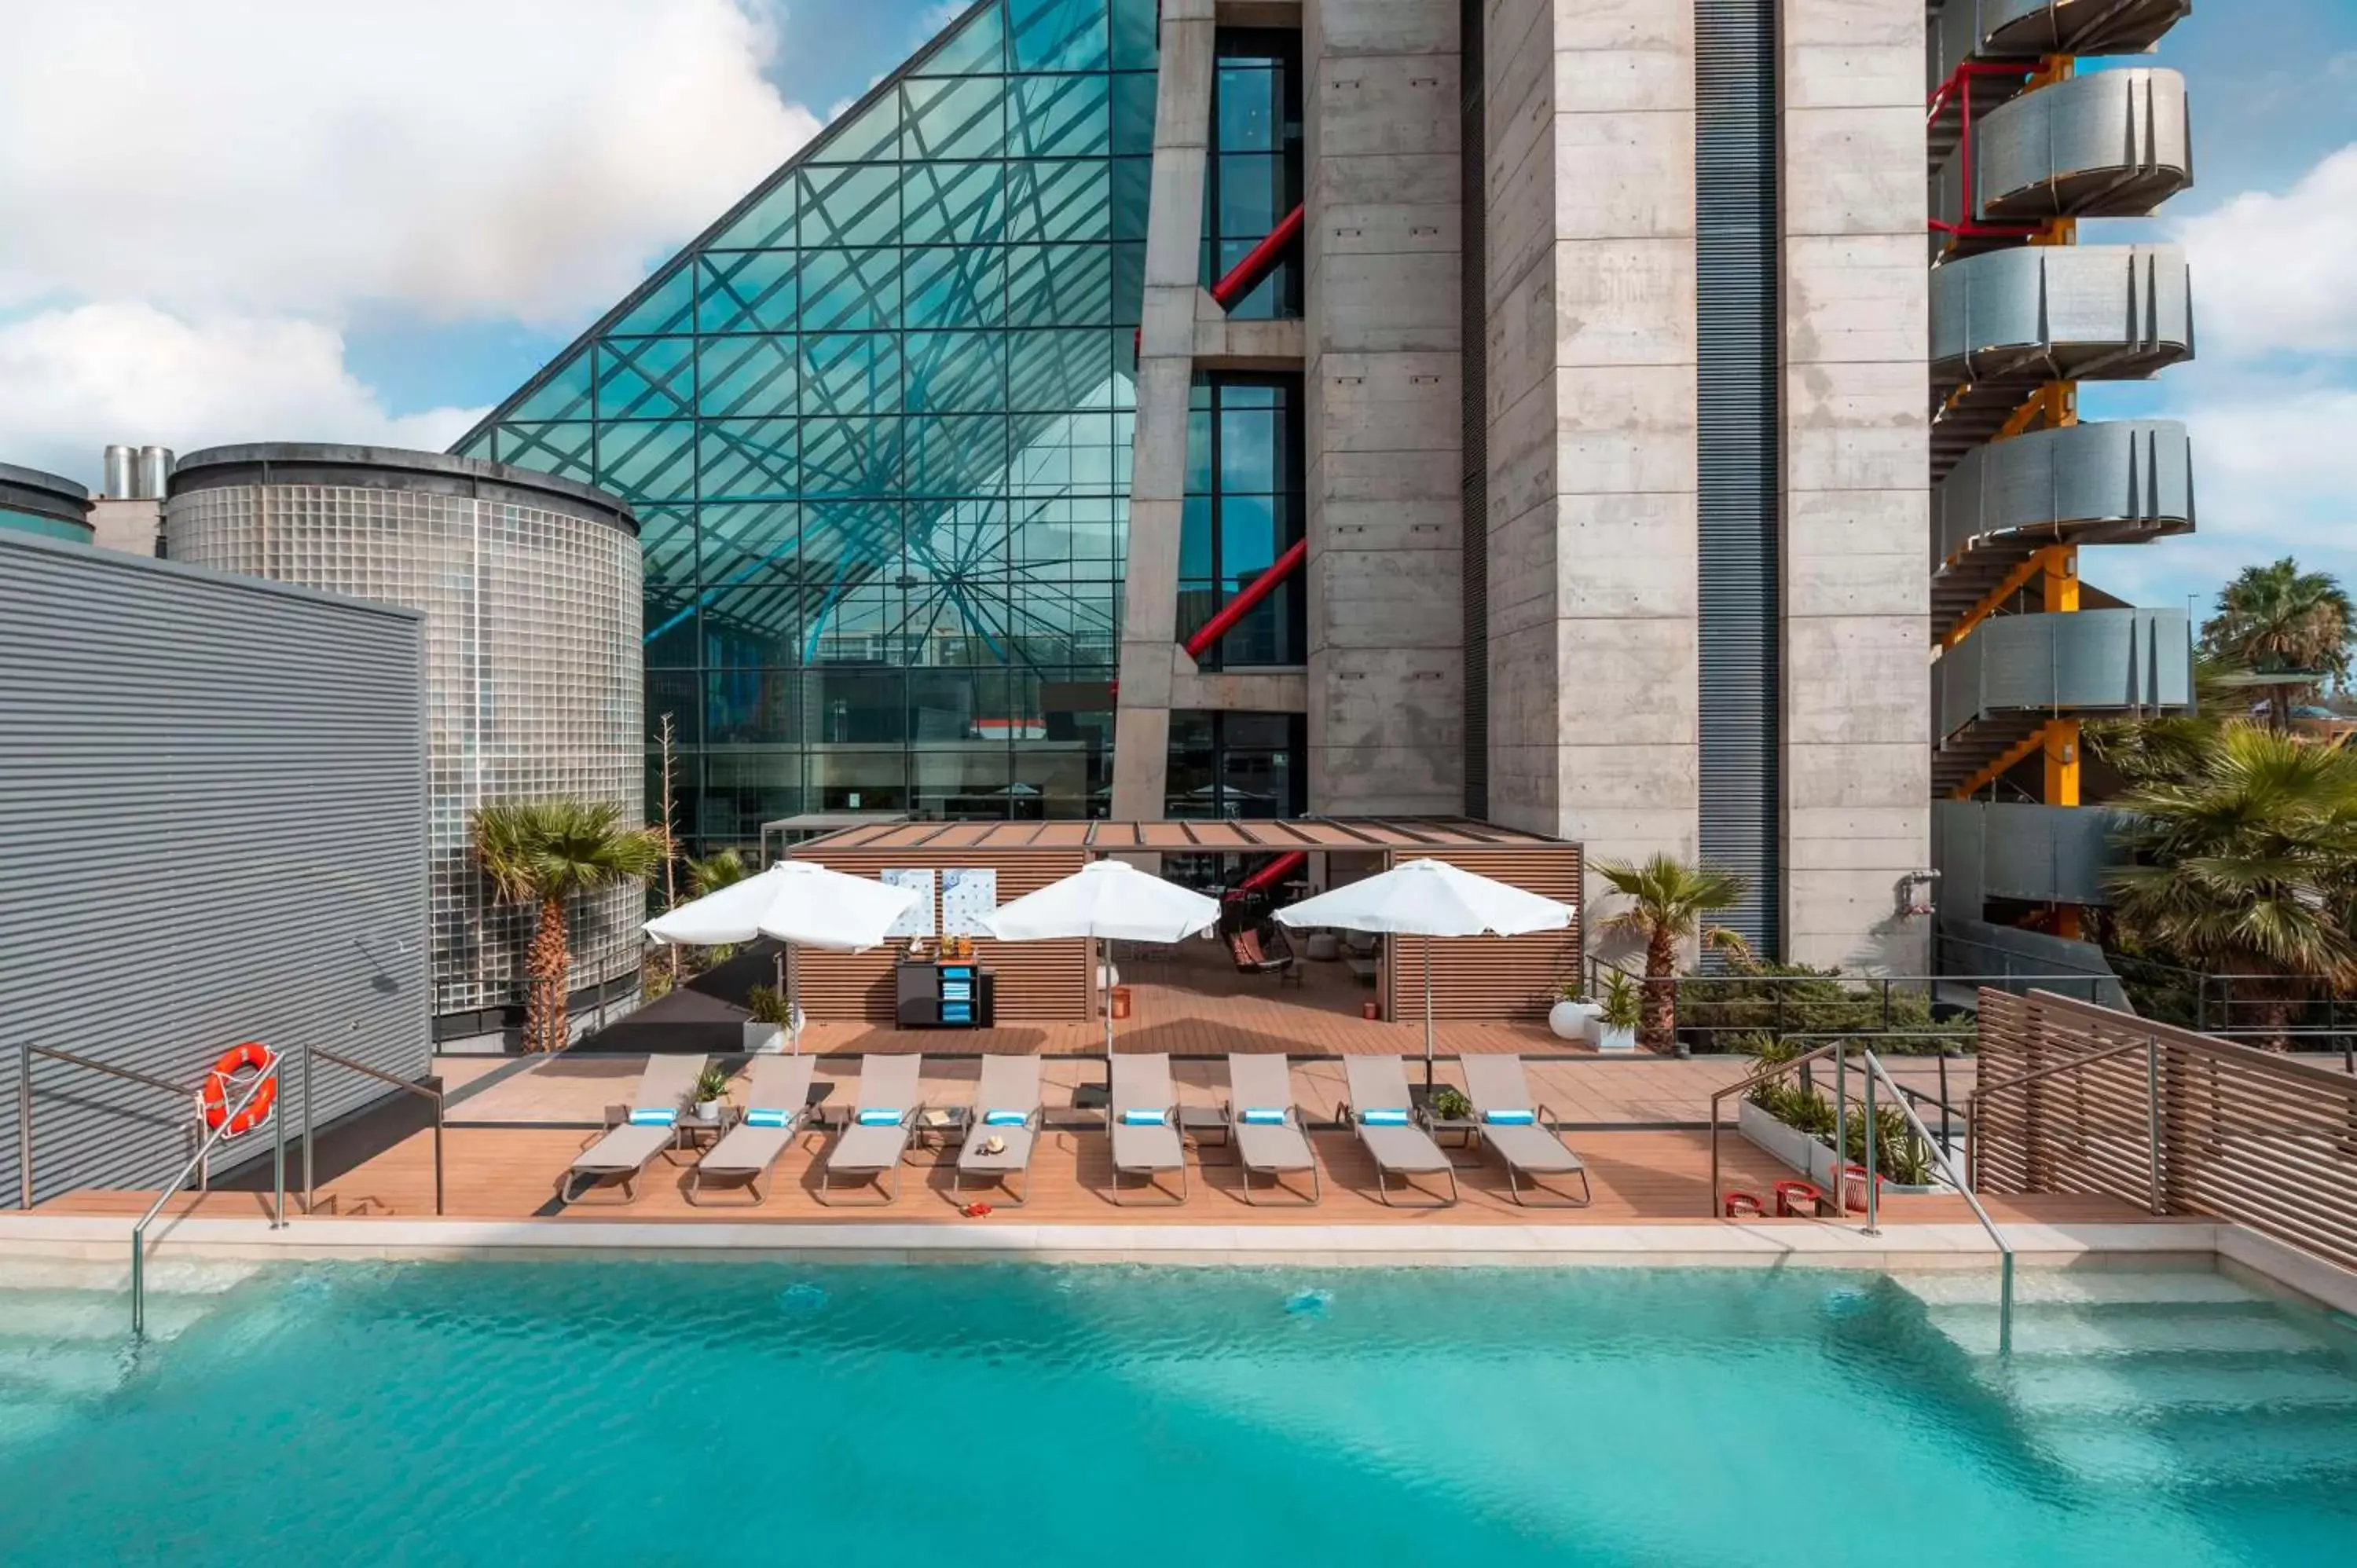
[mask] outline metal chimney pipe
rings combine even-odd
[[[138,455],[135,499],[161,500],[165,498],[175,456],[170,449],[156,446],[140,447]]]
[[[134,448],[126,445],[107,445],[103,450],[103,475],[102,490],[105,498],[117,499],[129,498],[133,495],[135,456]]]

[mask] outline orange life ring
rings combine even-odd
[[[227,1137],[233,1138],[245,1134],[267,1121],[279,1086],[274,1073],[264,1079],[249,1102],[231,1118],[229,1111],[230,1083],[232,1074],[248,1069],[267,1071],[275,1058],[261,1043],[247,1041],[230,1048],[219,1057],[204,1082],[201,1095],[207,1128],[217,1130],[228,1120]]]

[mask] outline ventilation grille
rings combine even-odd
[[[1485,67],[1482,0],[1461,0],[1461,67],[1460,70],[1462,386],[1461,564],[1464,684],[1463,742],[1464,811],[1478,821],[1488,817],[1487,726],[1489,687],[1487,583],[1486,229]]]
[[[1720,917],[1766,957],[1779,953],[1779,611],[1776,56],[1774,0],[1698,0],[1696,13],[1699,429],[1700,849],[1704,861],[1747,876],[1752,887],[1743,903]]]

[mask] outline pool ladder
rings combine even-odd
[[[1846,1079],[1851,1056],[1855,1053],[1864,1078],[1862,1101],[1867,1133],[1863,1141],[1867,1215],[1862,1235],[1879,1236],[1877,1120],[1877,1082],[1887,1088],[1890,1101],[1928,1151],[1947,1182],[1963,1197],[1999,1254],[1998,1354],[2010,1355],[2016,1263],[2015,1251],[1988,1213],[1941,1141],[1935,1138],[1876,1053],[1845,1036],[1838,1036],[1799,1056],[1769,1065],[1744,1080],[1715,1092],[1710,1101],[1711,1176],[1709,1197],[1716,1219],[1721,1188],[1718,1147],[1721,1101],[1731,1095],[1749,1092],[1768,1080],[1830,1057],[1835,1068],[1835,1148],[1837,1165],[1845,1156],[1849,1105]],[[1787,1040],[1809,1037],[1786,1035]]]

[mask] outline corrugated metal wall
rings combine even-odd
[[[1462,299],[1461,585],[1464,669],[1462,746],[1465,814],[1479,820],[1488,816],[1488,715],[1489,677],[1487,588],[1488,478],[1486,202],[1485,0],[1460,0],[1461,295]]]
[[[1698,349],[1699,353],[1699,723],[1700,847],[1703,860],[1749,877],[1752,889],[1744,903],[1718,917],[1766,955],[1780,951],[1780,662],[1777,172],[1775,0],[1696,0]]]
[[[307,1040],[406,1076],[428,1069],[429,1016],[421,625],[414,614],[123,554],[0,536],[0,1206],[18,1201],[18,1044],[31,1040],[196,1087],[223,1048],[250,1038],[281,1048]],[[76,1187],[156,1186],[187,1152],[191,1107],[154,1090],[45,1059],[35,1062],[36,1201]],[[381,1085],[323,1065],[316,1082],[323,1121],[379,1098]]]

